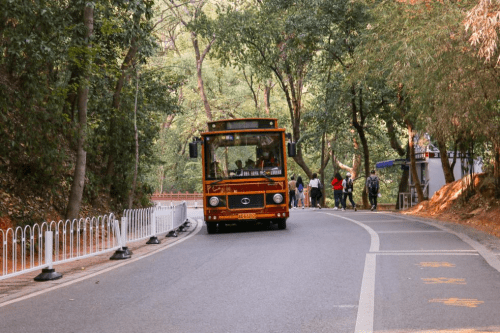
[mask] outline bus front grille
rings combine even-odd
[[[229,209],[252,208],[260,208],[264,207],[264,194],[251,194],[247,195],[228,195],[228,203]]]

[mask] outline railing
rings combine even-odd
[[[128,210],[124,211],[121,223],[115,219],[114,214],[77,220],[55,221],[4,230],[0,229],[0,241],[2,245],[0,255],[0,280],[48,267],[59,264],[126,248],[127,242],[134,242],[161,234],[171,232],[181,228],[188,218],[203,218],[203,212],[199,210],[190,210],[188,215],[187,203],[183,202],[179,205],[166,207],[158,206],[145,209]]]
[[[116,250],[118,246],[115,219],[113,213],[105,216],[75,220],[45,222],[31,226],[12,228],[5,230],[0,230],[0,239],[2,243],[1,261],[2,272],[1,279],[33,271],[48,266],[48,262],[58,264],[88,257]],[[53,249],[51,258],[47,260],[46,239],[47,231],[51,232],[53,239],[51,248]]]

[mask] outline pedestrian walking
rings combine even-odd
[[[304,197],[305,199],[304,192],[304,186],[303,181],[300,175],[299,175],[296,182],[296,193],[295,191],[296,197],[296,203],[298,207],[299,202],[300,200],[302,209],[304,209]]]
[[[371,207],[371,211],[373,211],[377,209],[377,199],[380,191],[379,180],[378,176],[376,174],[375,170],[371,170],[370,176],[367,178],[366,183],[366,187],[369,197],[369,199]]]
[[[322,195],[321,190],[321,183],[319,179],[317,178],[317,174],[313,172],[312,178],[309,183],[310,194],[311,198],[311,207],[317,207],[321,210],[321,204],[320,206],[319,199],[320,199]]]
[[[345,178],[342,183],[343,189],[342,212],[343,211],[345,211],[347,203],[347,198],[349,198],[351,204],[354,210],[357,211],[357,209],[354,201],[352,196],[353,194],[353,181],[351,177],[351,175],[348,171]]]
[[[334,210],[337,210],[341,208],[342,202],[342,198],[343,188],[342,184],[343,180],[342,176],[337,172],[334,177],[331,183],[334,194],[334,198],[335,204]]]
[[[289,198],[290,196],[289,204],[289,208],[291,208],[292,209],[297,207],[296,198],[296,181],[294,178],[294,176],[292,176],[291,179],[288,184],[289,186]]]

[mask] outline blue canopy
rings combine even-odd
[[[376,168],[381,169],[379,168],[384,168],[393,166],[394,164],[394,160],[386,160],[388,161],[384,161],[376,163]]]

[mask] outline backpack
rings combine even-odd
[[[369,193],[373,194],[377,194],[379,188],[379,184],[378,177],[373,177],[369,176],[367,182],[367,186]]]
[[[352,178],[346,178],[345,181],[346,187],[345,185],[344,193],[349,193],[353,191],[353,182]]]
[[[303,187],[302,182],[300,185],[299,183],[298,190],[299,192],[303,192]]]

